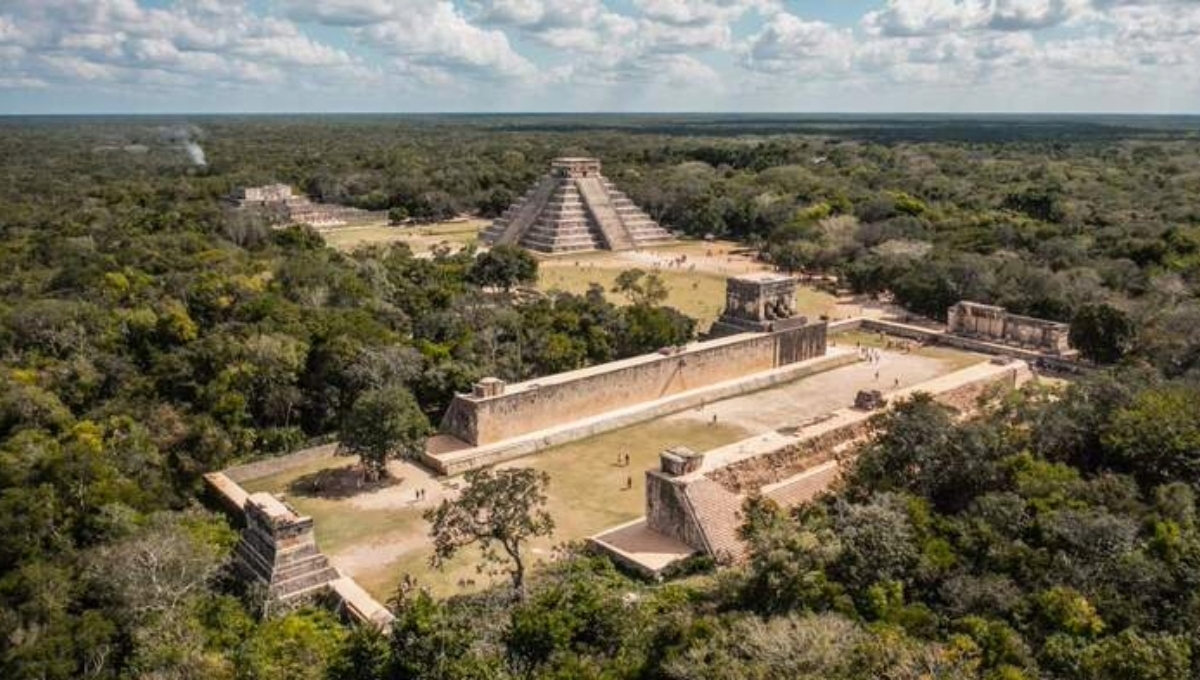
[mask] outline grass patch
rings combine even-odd
[[[633,426],[558,447],[504,464],[508,467],[529,467],[547,472],[551,479],[548,489],[548,508],[556,521],[556,533],[529,546],[534,560],[549,560],[556,546],[582,538],[644,514],[644,471],[658,465],[658,454],[669,446],[684,445],[702,451],[743,439],[748,431],[734,425],[660,420]],[[293,481],[318,470],[351,466],[355,459],[329,456],[293,470],[253,480],[243,485],[249,491],[268,491],[283,495],[298,512],[314,517],[316,539],[321,550],[333,555],[353,548],[379,546],[379,560],[362,565],[351,574],[367,591],[384,602],[404,574],[410,574],[439,597],[482,588],[507,577],[479,573],[478,567],[482,562],[476,549],[465,550],[440,571],[429,567],[431,548],[421,507],[399,507],[367,509],[355,505],[355,498],[322,498],[287,492]],[[630,466],[617,465],[618,453],[630,454]],[[461,477],[439,481],[459,485]],[[395,551],[388,545],[412,545]],[[632,488],[626,488],[626,480],[632,480]]]
[[[665,303],[698,320],[698,328],[704,332],[719,315],[724,305],[725,277],[716,274],[700,271],[694,272],[667,270],[658,272],[670,291]],[[617,304],[629,304],[623,295],[611,292],[616,278],[623,269],[634,268],[634,264],[621,268],[601,266],[589,267],[543,262],[539,266],[538,288],[547,291],[560,291],[577,294],[586,293],[592,283],[597,283],[604,287],[607,299]],[[586,259],[581,259],[580,264],[586,263]],[[653,269],[643,267],[647,272]]]
[[[423,225],[393,226],[381,223],[375,225],[332,228],[321,232],[328,246],[342,250],[350,251],[364,246],[400,242],[406,242],[415,253],[429,252],[437,245],[443,243],[455,246],[463,246],[477,241],[479,232],[487,225],[487,221],[476,219],[446,222]]]
[[[658,269],[642,266],[644,271],[657,271],[669,290],[669,295],[665,303],[696,319],[699,332],[706,332],[724,308],[726,275],[700,270],[693,271],[669,269]],[[600,284],[605,290],[607,299],[617,304],[629,304],[622,295],[611,292],[616,278],[622,270],[639,267],[636,263],[621,262],[619,266],[613,266],[611,254],[594,253],[576,259],[547,261],[540,262],[538,288],[545,291],[557,290],[577,294],[584,294],[592,283]],[[799,313],[814,318],[830,314],[836,304],[835,297],[815,289],[801,286],[797,289],[796,302]]]

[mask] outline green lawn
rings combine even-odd
[[[735,425],[672,421],[653,421],[572,443],[504,464],[509,467],[529,467],[549,473],[548,507],[557,524],[554,535],[531,545],[534,560],[550,558],[556,545],[581,539],[606,528],[644,515],[644,470],[657,466],[660,451],[679,444],[702,451],[743,439],[748,433]],[[375,597],[386,600],[403,574],[410,573],[439,596],[461,592],[460,580],[474,580],[476,588],[486,585],[491,577],[476,570],[481,561],[476,551],[467,551],[440,570],[429,567],[430,548],[421,508],[403,506],[381,509],[356,507],[354,497],[328,499],[288,493],[288,487],[295,479],[322,469],[350,466],[353,459],[329,457],[292,471],[243,483],[248,492],[264,490],[285,494],[288,502],[300,512],[314,517],[317,544],[331,556],[350,550],[366,551],[366,563],[359,555],[352,576]],[[629,467],[617,466],[617,453],[628,453],[632,459]],[[461,484],[461,478],[440,480],[448,484]],[[377,547],[379,559],[369,557]],[[626,489],[627,478],[633,482],[632,488]]]
[[[476,219],[437,223],[426,225],[391,226],[382,223],[371,226],[346,227],[332,228],[322,231],[322,236],[330,247],[349,251],[363,246],[399,242],[407,242],[415,253],[428,252],[436,245],[443,243],[459,246],[475,242],[481,229],[486,226],[487,221]]]
[[[657,271],[669,289],[669,297],[665,303],[698,320],[698,331],[706,332],[724,308],[726,276],[711,272],[667,269]],[[538,287],[544,291],[558,290],[579,294],[586,292],[592,282],[603,286],[610,301],[620,304],[628,303],[624,297],[611,291],[617,275],[624,269],[636,267],[632,263],[627,267],[614,267],[611,262],[597,262],[610,254],[593,254],[589,257],[580,257],[578,267],[573,260],[560,259],[550,262],[541,262]],[[835,298],[827,293],[803,286],[798,288],[796,299],[798,311],[813,318],[829,313],[835,304]],[[655,271],[650,268],[642,267],[645,271]]]

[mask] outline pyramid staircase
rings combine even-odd
[[[560,158],[553,161],[551,171],[514,203],[482,235],[483,241],[493,244],[518,244],[532,250],[556,254],[606,249],[613,250],[629,250],[672,241],[670,234],[656,223],[601,174],[599,160],[583,158]]]

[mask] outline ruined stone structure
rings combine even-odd
[[[440,431],[476,448],[591,417],[776,369],[826,355],[826,322],[810,323],[803,317],[794,317],[795,278],[767,273],[727,280],[728,299],[736,302],[732,319],[746,324],[739,334],[550,376],[509,386],[497,378],[485,378],[473,387],[471,394],[456,394],[441,422]]]
[[[743,504],[749,495],[761,494],[787,508],[810,500],[837,480],[842,460],[871,435],[873,412],[848,406],[815,419],[791,432],[774,431],[699,454],[684,447],[671,448],[660,455],[660,467],[646,471],[646,516],[640,521],[616,527],[589,539],[593,545],[630,567],[656,575],[673,562],[693,554],[704,554],[726,563],[743,558],[746,547],[738,535]],[[930,393],[940,402],[964,412],[974,409],[979,396],[996,386],[1017,387],[1032,376],[1027,364],[1018,360],[979,364],[888,395],[892,400],[918,392]]]
[[[273,184],[256,187],[240,187],[228,198],[237,208],[259,210],[280,227],[296,224],[305,224],[317,228],[342,226],[380,219],[381,215],[352,207],[336,205],[314,203],[305,196],[295,194],[290,186],[283,184]]]
[[[962,301],[949,308],[947,330],[951,333],[998,343],[1033,349],[1054,354],[1065,354],[1070,352],[1068,324],[1012,314],[1000,307],[966,301]]]
[[[249,495],[244,506],[246,524],[235,552],[236,564],[244,576],[265,585],[269,598],[279,601],[288,601],[329,585],[341,576],[317,548],[314,538],[312,518],[299,515],[272,494],[260,492]]]
[[[788,324],[804,323],[804,317],[795,317],[795,298],[797,283],[795,277],[769,272],[760,272],[733,277],[727,280],[725,309],[709,334],[714,337],[750,331],[761,332],[785,328]]]
[[[826,354],[826,323],[806,324],[802,322],[788,329],[769,333],[745,334],[700,343],[510,385],[493,378],[479,382],[469,394],[456,394],[441,423],[441,431],[473,446],[486,445],[616,410],[767,371]]]
[[[552,161],[550,172],[543,177],[497,219],[482,235],[483,240],[491,244],[518,244],[529,249],[549,253],[563,253],[604,249],[627,250],[670,241],[670,234],[656,223],[600,173],[600,160],[592,158],[557,158]]]

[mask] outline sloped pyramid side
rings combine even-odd
[[[483,233],[482,238],[490,244],[515,243],[536,251],[551,253],[577,252],[602,249],[624,250],[671,241],[671,235],[655,222],[602,176],[579,177],[559,176],[552,173],[545,176],[516,201]]]

